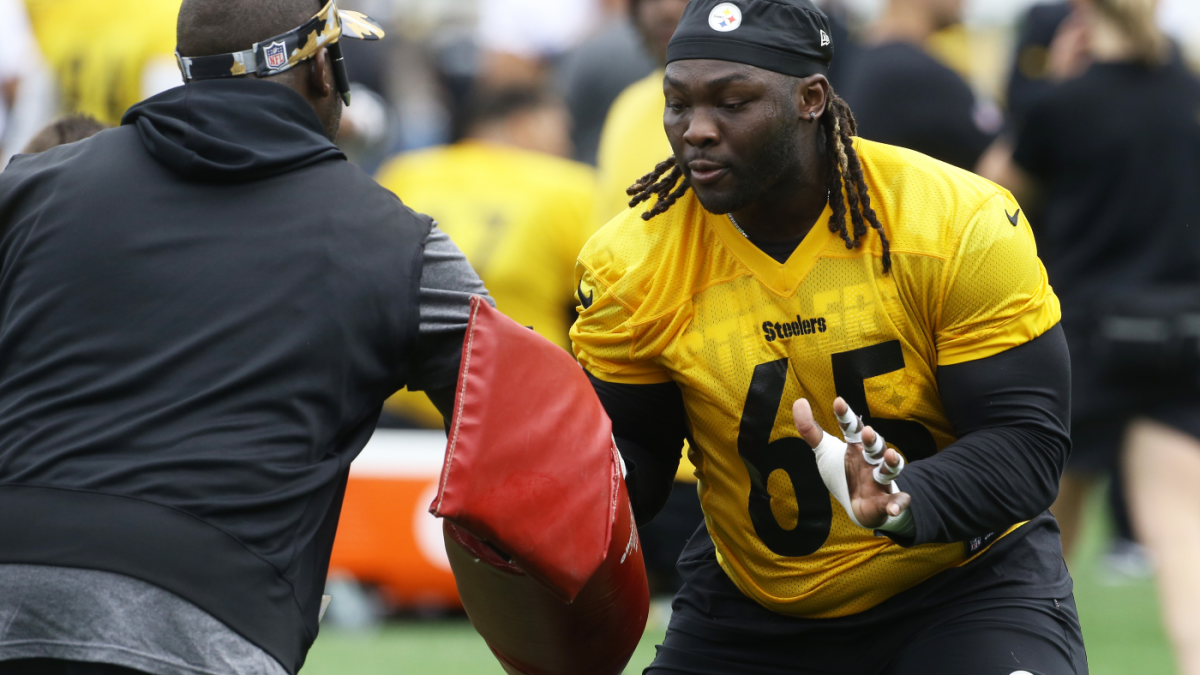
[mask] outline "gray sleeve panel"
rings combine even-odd
[[[477,295],[488,297],[491,304],[495,305],[482,281],[459,248],[435,223],[426,240],[420,292],[420,331],[421,337],[464,332],[470,317],[470,296]]]
[[[427,392],[436,404],[445,399],[452,401],[460,363],[462,344],[470,317],[470,299],[474,294],[486,297],[495,306],[480,278],[456,244],[435,224],[426,238],[419,296],[420,332],[418,342],[418,351],[409,377],[408,390]]]

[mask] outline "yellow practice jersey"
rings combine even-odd
[[[430,215],[463,252],[479,274],[501,311],[522,325],[529,326],[553,342],[569,350],[569,332],[576,289],[573,277],[576,257],[596,228],[592,220],[595,195],[595,173],[589,166],[551,156],[483,142],[467,141],[456,144],[403,155],[384,165],[377,180],[415,210]],[[391,410],[422,421],[427,425],[441,427],[441,418],[422,395],[400,394],[388,405]]]
[[[1037,255],[1032,232],[1011,195],[993,183],[911,151],[856,139],[873,206],[890,240],[893,269],[884,275],[880,237],[869,232],[860,249],[849,249],[829,228],[829,208],[786,262],[781,265],[741,236],[728,217],[708,214],[691,192],[665,214],[645,223],[640,206],[609,223],[584,248],[576,273],[583,296],[589,301],[572,331],[577,356],[589,372],[606,381],[633,384],[675,381],[682,390],[690,426],[702,505],[721,566],[745,594],[771,610],[798,617],[829,618],[861,612],[945,569],[965,563],[972,554],[965,543],[929,544],[907,549],[854,525],[823,485],[811,449],[798,437],[790,412],[795,399],[808,398],[822,427],[837,432],[831,402],[840,395],[911,462],[930,457],[956,440],[937,393],[936,368],[988,357],[1036,338],[1059,322],[1060,309]]]
[[[108,124],[118,124],[125,111],[144,98],[147,70],[154,63],[169,68],[174,61],[177,18],[181,0],[26,0],[33,29],[45,59],[55,75],[59,86],[59,102],[62,113],[86,113]]]
[[[600,189],[596,203],[596,226],[603,225],[627,209],[630,199],[626,190],[656,165],[673,154],[665,133],[663,121],[665,102],[663,87],[664,71],[658,70],[627,88],[612,105],[603,128],[597,157]]]

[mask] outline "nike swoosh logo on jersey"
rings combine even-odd
[[[591,292],[585,297],[582,291],[581,281],[577,288],[577,295],[585,311],[589,309],[593,305],[594,299],[594,291]]]
[[[1015,227],[1018,225],[1019,220],[1020,208],[1013,214],[1009,215],[1007,211],[1005,212],[1011,224]]]

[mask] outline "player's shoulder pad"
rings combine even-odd
[[[626,210],[597,231],[580,252],[577,276],[582,282],[608,294],[633,314],[636,321],[650,320],[669,313],[685,303],[709,280],[721,276],[721,261],[713,254],[718,247],[712,239],[716,236],[705,224],[706,212],[690,191],[667,212],[647,221],[642,216],[652,205],[645,203]]]
[[[913,254],[947,258],[953,255],[965,232],[983,213],[997,217],[992,225],[1029,228],[1015,200],[1007,190],[982,177],[912,150],[856,138],[855,143],[869,188],[872,205],[889,238],[893,255]],[[1017,220],[1014,224],[1004,213]]]

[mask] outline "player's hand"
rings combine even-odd
[[[898,517],[907,510],[911,502],[911,496],[898,490],[892,481],[904,468],[903,458],[893,449],[887,448],[878,435],[871,427],[863,427],[861,419],[855,416],[841,397],[834,401],[834,413],[842,420],[847,420],[843,431],[853,442],[856,435],[861,434],[861,442],[844,443],[844,464],[847,498],[843,503],[859,525],[871,529],[880,527],[891,517]],[[805,442],[817,451],[820,466],[823,441],[828,446],[831,442],[814,417],[808,400],[800,399],[793,406],[794,423]],[[830,485],[832,478],[822,471],[823,478],[836,498],[841,490],[839,485]]]

